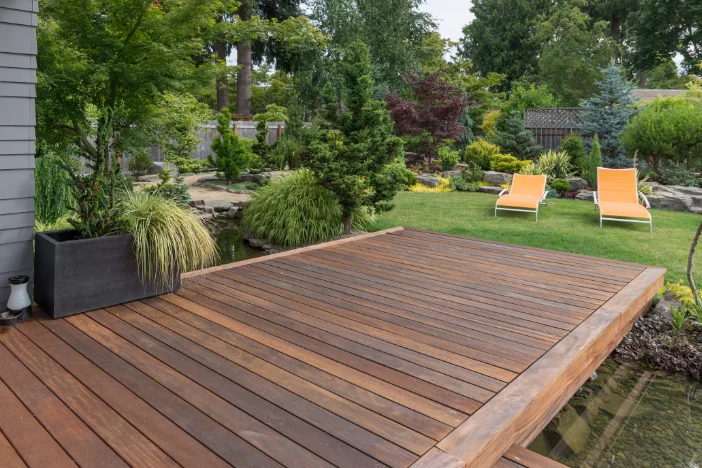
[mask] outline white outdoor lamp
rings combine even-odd
[[[13,325],[29,317],[31,308],[31,299],[28,294],[27,289],[29,277],[25,275],[14,276],[9,278],[11,293],[7,303],[8,311],[0,313],[0,326],[5,325]]]

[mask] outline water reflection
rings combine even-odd
[[[216,241],[220,254],[220,260],[218,264],[225,264],[257,257],[264,255],[263,250],[251,248],[244,240],[239,220],[218,220],[211,225],[210,230]]]
[[[702,461],[702,383],[683,380],[662,372],[647,370],[630,363],[619,363],[609,359],[597,370],[597,378],[586,383],[531,445],[530,449],[568,466],[581,468],[612,467],[651,468],[699,468]]]

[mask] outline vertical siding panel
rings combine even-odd
[[[17,274],[28,274],[31,278],[33,259],[32,247],[34,216],[33,198],[34,194],[35,109],[36,57],[36,31],[38,2],[34,0],[3,0],[0,4],[0,311],[4,311],[9,294],[8,277]]]

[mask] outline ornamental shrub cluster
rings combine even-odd
[[[483,139],[479,139],[466,147],[463,159],[466,163],[473,163],[483,170],[490,170],[490,160],[492,156],[500,154],[500,149],[498,146]]]

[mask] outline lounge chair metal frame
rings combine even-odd
[[[649,230],[652,234],[652,216],[649,211],[649,220],[641,219],[623,218],[619,218],[603,217],[602,213],[599,206],[598,196],[598,192],[594,190],[593,196],[595,207],[600,213],[600,228],[603,229],[603,221],[607,221],[624,222],[634,223],[649,224]],[[641,200],[643,200],[646,209],[650,209],[651,207],[649,202],[646,196],[642,193],[637,190],[638,195]]]
[[[497,217],[497,210],[505,211],[522,212],[531,213],[535,213],[536,217],[536,222],[538,222],[538,216],[539,206],[544,205],[548,205],[546,199],[549,192],[545,190],[541,200],[537,206],[536,210],[532,210],[521,208],[506,208],[498,207],[498,205],[495,206],[495,217]],[[505,189],[500,192],[498,196],[498,201],[506,192],[510,192],[510,189]]]

